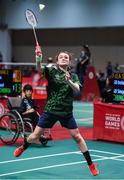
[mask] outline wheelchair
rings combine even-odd
[[[31,122],[32,122],[32,120],[28,118],[23,117],[19,112],[19,108],[21,103],[22,98],[20,97],[5,97],[7,101],[8,111],[9,112],[7,112],[1,116],[0,117],[0,139],[3,143],[7,145],[11,145],[15,143],[18,139],[19,137],[23,138],[24,141],[25,139],[29,134],[33,132],[34,128]],[[39,139],[42,145],[46,145],[48,141],[52,140],[52,137],[49,129],[47,132],[48,135],[46,137],[45,134],[46,130],[44,133]]]

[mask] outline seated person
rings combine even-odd
[[[23,89],[24,94],[24,98],[22,100],[20,108],[20,112],[24,118],[25,117],[31,119],[32,124],[34,128],[35,128],[35,127],[37,124],[39,118],[39,114],[36,110],[36,106],[35,105],[33,97],[32,99],[33,90],[32,86],[28,84],[26,84]]]
[[[28,84],[26,84],[23,89],[24,95],[23,99],[22,100],[20,107],[20,110],[19,110],[22,116],[22,117],[27,118],[29,118],[30,119],[33,126],[33,130],[35,128],[38,122],[39,118],[39,114],[36,110],[37,107],[35,105],[34,99],[32,98],[33,90],[32,86]],[[39,140],[41,143],[51,139],[47,137],[42,135],[39,139]]]

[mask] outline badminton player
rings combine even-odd
[[[39,138],[41,134],[43,134],[45,128],[52,128],[54,124],[58,121],[60,121],[61,126],[66,128],[69,130],[70,134],[72,137],[77,143],[79,147],[87,162],[91,174],[95,176],[99,174],[99,172],[97,168],[97,165],[93,163],[89,152],[86,144],[83,138],[80,133],[75,120],[73,116],[73,91],[80,91],[80,83],[78,78],[76,74],[71,74],[68,70],[68,68],[71,62],[71,55],[67,52],[60,52],[56,57],[56,65],[54,65],[50,67],[44,66],[42,67],[41,63],[42,61],[42,54],[40,46],[36,46],[36,51],[35,49],[36,57],[36,61],[37,67],[44,75],[48,81],[48,85],[47,92],[48,95],[46,105],[44,111],[40,117],[37,125],[33,133],[29,135],[29,137],[25,140],[24,144],[15,150],[14,155],[16,157],[20,156],[30,145],[32,143],[37,139]]]

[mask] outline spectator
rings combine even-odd
[[[47,62],[47,67],[49,67],[53,65],[53,58],[52,57],[48,57]]]
[[[103,97],[102,98],[103,102],[108,103],[112,103],[113,101],[113,92],[112,79],[111,77],[107,78],[106,81],[105,87],[102,91]]]
[[[105,87],[106,82],[105,73],[100,70],[99,71],[96,75],[99,87],[101,95],[102,98],[103,96],[103,90]]]
[[[112,64],[111,61],[108,61],[106,68],[106,74],[108,78],[111,77],[114,72],[114,69]]]
[[[3,61],[3,56],[0,50],[0,63],[4,62]],[[2,64],[0,64],[0,69],[3,69],[4,67],[4,65]]]
[[[87,71],[88,68],[91,62],[91,55],[88,45],[84,45],[79,58],[77,61],[76,68],[76,72],[80,81],[80,82],[83,86],[84,81]]]
[[[119,73],[120,71],[120,67],[118,63],[116,63],[114,67],[114,73]]]

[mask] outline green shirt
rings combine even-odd
[[[59,67],[54,65],[50,67],[45,66],[43,70],[43,72],[45,76],[48,81],[47,94],[47,100],[46,105],[44,111],[47,112],[58,115],[63,117],[64,116],[68,116],[72,115],[73,105],[73,91],[71,87],[69,86],[68,82],[65,78],[65,73],[61,70],[58,68]],[[72,81],[78,83],[80,86],[80,83],[77,75],[75,74],[71,74],[71,79]]]

